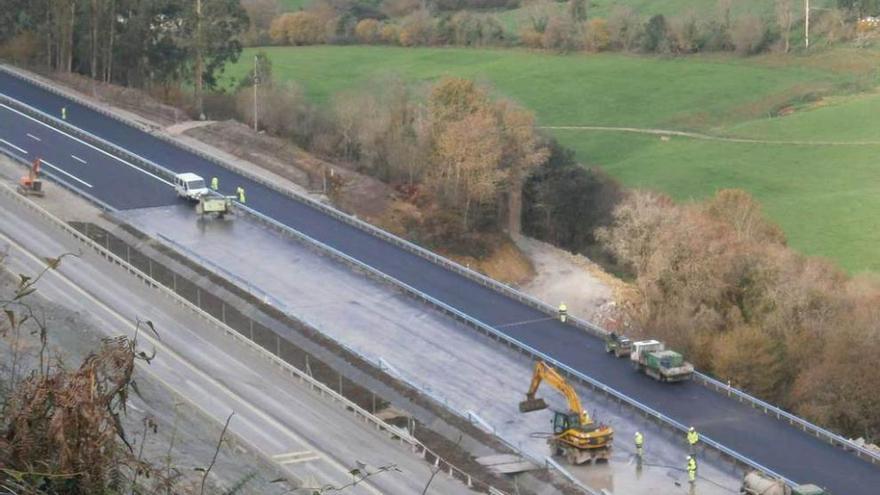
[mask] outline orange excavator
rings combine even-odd
[[[565,412],[554,411],[553,432],[548,439],[553,455],[562,455],[570,464],[581,464],[598,460],[608,460],[610,457],[614,431],[610,426],[595,422],[583,408],[575,390],[557,371],[542,361],[536,361],[532,381],[525,400],[519,403],[519,410],[523,413],[546,409],[549,405],[541,398],[536,398],[536,393],[542,381],[546,381],[566,398],[569,410]]]
[[[30,169],[28,175],[21,177],[18,187],[18,192],[24,195],[44,196],[44,192],[42,186],[42,180],[39,178],[41,166],[41,160],[38,158],[33,161]]]

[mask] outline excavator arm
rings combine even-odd
[[[554,369],[542,361],[537,361],[535,365],[534,371],[530,387],[526,395],[526,400],[520,402],[519,406],[520,412],[530,412],[545,409],[548,407],[544,399],[535,396],[542,382],[545,381],[562,394],[566,399],[570,412],[578,414],[582,425],[592,422],[584,409],[573,387]]]

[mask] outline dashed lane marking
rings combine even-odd
[[[26,133],[27,136],[37,141],[41,141],[41,138],[38,137],[32,134],[28,133]]]
[[[87,164],[87,162],[81,158],[80,158],[75,155],[71,154],[70,156],[75,160],[83,164]]]
[[[51,126],[4,104],[0,104],[0,106],[8,110],[24,117],[64,136],[99,152],[127,166],[155,179],[169,186],[173,186],[172,183],[133,164],[107,152],[78,138]]]

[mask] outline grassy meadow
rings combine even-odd
[[[767,56],[744,59],[726,56],[697,56],[667,59],[618,54],[566,55],[514,50],[348,46],[267,47],[276,81],[297,81],[318,104],[326,104],[335,93],[362,86],[369,81],[393,75],[414,82],[430,82],[447,75],[468,77],[491,84],[498,94],[512,99],[534,111],[541,126],[609,126],[670,129],[765,140],[771,143],[740,143],[676,137],[664,141],[655,135],[583,130],[547,130],[577,152],[580,161],[601,166],[627,185],[661,190],[680,200],[701,199],[720,188],[737,187],[748,190],[762,202],[770,216],[784,228],[792,246],[808,254],[832,258],[849,271],[880,270],[880,166],[880,94],[853,92],[875,85],[877,56],[843,49],[806,57]],[[226,70],[229,80],[240,78],[249,68],[242,61]],[[252,52],[247,51],[240,60],[248,61]],[[843,95],[817,99],[817,95]],[[846,144],[874,140],[878,143]]]

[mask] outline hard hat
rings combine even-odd
[[[694,427],[691,426],[689,429],[689,431],[694,431]]]
[[[691,460],[692,457],[689,455],[687,457],[686,455],[686,460],[689,460],[687,461]]]

